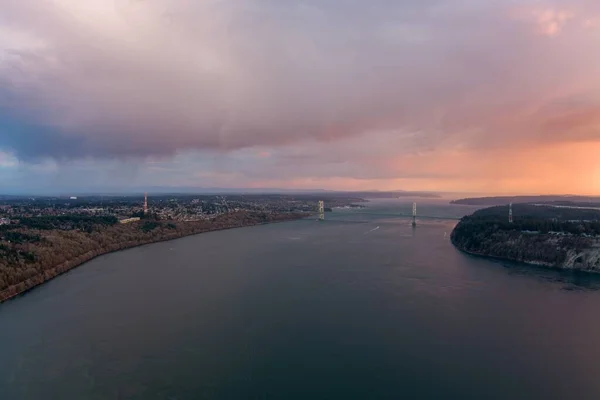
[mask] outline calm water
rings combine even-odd
[[[377,399],[381,398],[482,399],[600,399],[600,285],[599,278],[512,266],[466,256],[454,250],[447,237],[456,221],[440,220],[422,221],[414,231],[406,219],[348,212],[327,214],[327,222],[301,221],[218,232],[138,248],[101,257],[15,300],[0,305],[0,399]],[[472,208],[432,203],[418,206],[421,213],[460,217]],[[389,200],[370,203],[373,212],[410,211],[409,203]]]

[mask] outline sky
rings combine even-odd
[[[0,0],[0,192],[82,191],[159,186],[365,190],[419,190],[507,194],[568,193],[600,195],[600,1],[592,0],[45,0]]]

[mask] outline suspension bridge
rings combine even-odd
[[[357,215],[375,216],[387,218],[411,218],[414,216],[409,213],[397,213],[385,212],[363,211],[355,211],[341,212],[336,211],[332,212],[333,216],[348,216]],[[418,214],[415,216],[417,220],[460,220],[460,217],[447,216],[425,215]]]
[[[362,216],[368,216],[386,218],[412,218],[412,225],[416,227],[417,220],[460,220],[460,217],[454,216],[426,214],[417,214],[417,204],[413,202],[412,213],[387,211],[375,211],[367,208],[359,209],[354,209],[346,211],[334,211],[329,215],[337,220],[337,217]],[[323,201],[319,201],[318,206],[318,221],[325,221],[324,203]]]

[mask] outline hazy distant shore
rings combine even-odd
[[[97,242],[97,247],[89,249],[83,252],[78,252],[64,261],[56,264],[38,268],[38,273],[20,282],[4,288],[0,291],[0,303],[18,296],[100,256],[140,246],[178,239],[188,236],[209,232],[281,222],[303,219],[307,217],[308,213],[294,213],[264,214],[239,212],[209,221],[181,222],[176,224],[171,222],[168,224],[174,226],[163,229],[154,229],[143,237],[133,237],[133,231],[140,223],[114,227],[123,233],[114,243],[108,243],[102,246]],[[125,241],[117,240],[122,238],[129,239]],[[42,266],[44,260],[40,260]]]
[[[588,206],[593,205],[600,205],[600,197],[588,196],[558,195],[534,195],[530,196],[505,196],[483,197],[464,198],[450,201],[451,204],[485,206],[489,206],[506,205],[510,203],[538,203],[562,205],[566,206],[575,204]]]

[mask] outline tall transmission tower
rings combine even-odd
[[[145,193],[144,196],[144,215],[147,215],[148,213],[148,208],[147,193]]]
[[[415,227],[416,225],[417,206],[416,202],[413,203],[412,216],[412,226]]]
[[[320,200],[318,204],[319,217],[319,221],[323,221],[325,219],[324,214],[324,201]]]
[[[509,223],[513,223],[513,216],[512,203],[509,203],[509,214],[508,219]]]

